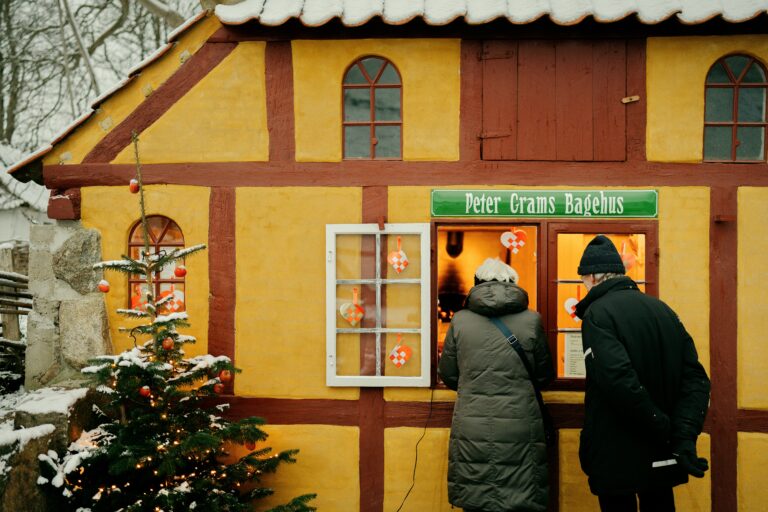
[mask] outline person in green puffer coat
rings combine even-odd
[[[499,260],[489,258],[476,270],[474,287],[470,291],[464,308],[454,315],[446,337],[438,368],[439,376],[449,388],[458,391],[453,416],[449,445],[448,492],[450,503],[470,512],[546,511],[548,498],[547,451],[541,413],[529,375],[518,354],[489,317],[499,317],[520,342],[529,360],[539,387],[543,387],[554,379],[554,370],[540,316],[528,308],[528,294],[516,284],[518,277],[513,269]]]
[[[708,465],[707,460],[696,456],[696,440],[702,429],[709,402],[710,382],[698,358],[694,343],[674,311],[662,301],[641,292],[635,282],[624,275],[624,265],[613,243],[606,236],[598,235],[586,246],[578,271],[589,293],[576,305],[576,313],[581,320],[586,372],[585,419],[580,441],[580,460],[592,493],[598,495],[602,512],[636,512],[638,499],[643,512],[670,512],[675,510],[673,486],[687,482],[688,476],[703,477]]]

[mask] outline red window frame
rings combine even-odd
[[[183,232],[176,222],[166,216],[158,215],[149,215],[146,220],[149,226],[150,220],[159,219],[163,222],[159,234],[150,229],[148,231],[150,249],[156,254],[167,248],[181,248],[185,247]],[[144,251],[144,242],[141,234],[142,222],[138,219],[130,229],[128,239],[128,255],[132,255],[132,250],[136,248],[140,251]],[[156,272],[153,278],[153,292],[156,300],[160,297],[161,285],[169,283],[175,285],[185,285],[185,277],[162,278],[160,272]],[[133,307],[132,302],[132,293],[133,285],[146,284],[147,279],[135,274],[130,274],[128,280],[128,287],[127,300],[129,308]],[[170,229],[177,229],[181,239],[180,242],[169,242],[164,240]],[[184,311],[187,305],[185,300],[178,311]]]
[[[403,144],[403,128],[402,115],[403,105],[402,76],[396,65],[389,59],[376,55],[365,55],[357,60],[345,69],[342,84],[342,93],[341,97],[342,107],[342,151],[344,160],[402,160]],[[375,117],[375,94],[378,89],[396,89],[400,91],[400,121],[377,121]],[[370,121],[346,121],[346,110],[345,91],[355,89],[369,89]],[[370,157],[349,157],[346,153],[346,129],[350,126],[370,126]],[[376,137],[376,130],[377,126],[400,126],[400,138],[399,157],[376,157],[376,148],[378,141]],[[362,62],[369,58],[379,59],[383,62],[376,76],[371,78]],[[398,77],[399,82],[395,84],[386,84],[378,83],[388,65],[392,66]],[[359,68],[368,84],[355,84],[346,82],[349,73],[355,67]]]
[[[707,78],[716,65],[721,65],[725,70],[729,78],[730,83],[723,83],[705,82],[705,117],[707,109],[707,93],[710,89],[733,88],[732,121],[705,121],[703,153],[705,162],[739,162],[752,163],[765,161],[768,144],[766,140],[766,127],[768,127],[768,119],[764,111],[762,122],[753,122],[739,121],[739,93],[741,89],[754,88],[768,88],[768,80],[760,82],[741,83],[746,74],[753,65],[758,66],[766,77],[766,68],[761,62],[752,56],[741,54],[730,54],[720,58],[708,69]],[[761,158],[755,160],[737,159],[737,150],[739,143],[737,135],[739,127],[763,127],[763,153]],[[706,158],[706,127],[731,127],[731,158],[726,160],[720,159]],[[731,57],[743,57],[749,59],[739,76],[735,76],[727,61]]]

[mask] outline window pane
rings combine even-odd
[[[361,333],[336,334],[336,375],[345,376],[358,376],[361,374],[360,367],[360,357]]]
[[[370,89],[367,88],[363,89],[344,89],[344,121],[370,121]]]
[[[737,55],[726,58],[726,63],[729,67],[734,77],[734,79],[738,80],[745,67],[750,60],[747,56]]]
[[[580,335],[581,321],[575,314],[575,306],[586,294],[586,289],[582,283],[557,284],[557,322],[558,330],[557,373],[558,377],[573,378],[584,378],[583,352]]]
[[[731,160],[732,138],[732,127],[705,127],[704,138],[704,158],[707,160]]]
[[[159,287],[160,289],[158,300],[167,297],[169,295],[173,297],[159,307],[158,312],[162,314],[167,314],[175,312],[180,312],[185,310],[185,304],[184,283],[160,283]]]
[[[382,276],[387,279],[411,279],[420,278],[421,256],[420,238],[419,235],[407,235],[394,235],[382,237],[382,244],[386,244],[385,265],[386,269],[382,272]],[[403,254],[407,263],[403,263]],[[400,241],[398,250],[398,237]]]
[[[733,121],[733,88],[706,88],[706,106],[705,121],[709,122],[728,121]]]
[[[766,80],[764,71],[760,65],[755,62],[753,62],[742,80],[742,83],[764,83]]]
[[[163,237],[162,242],[167,244],[172,243],[183,243],[184,241],[183,235],[179,227],[174,222],[170,222],[170,224],[164,236]]]
[[[581,319],[575,316],[575,304],[587,294],[577,270],[584,249],[596,235],[592,233],[559,233],[557,237],[557,307],[556,314],[558,334],[557,367],[558,377],[581,377],[583,353],[579,361]],[[618,251],[624,264],[626,274],[641,286],[646,278],[646,238],[644,234],[606,234]]]
[[[764,139],[765,129],[762,127],[739,127],[737,130],[737,139],[739,143],[737,146],[736,157],[737,160],[764,160]]]
[[[388,63],[383,72],[380,78],[377,83],[382,84],[400,84],[400,78],[397,72],[392,64]]]
[[[363,59],[362,64],[371,80],[374,81],[380,70],[384,62],[383,60],[379,58],[372,57],[370,58]]]
[[[139,244],[143,245],[144,243],[143,233],[143,229],[140,222],[133,230],[129,243]]]
[[[344,154],[345,158],[371,158],[370,146],[371,144],[370,137],[370,126],[346,126],[344,129],[345,134],[344,149]]]
[[[130,287],[130,307],[133,309],[139,309],[143,310],[146,306],[146,299],[147,287],[146,283],[133,283]]]
[[[765,121],[765,110],[766,88],[745,88],[741,87],[739,91],[738,118],[738,122],[761,122]]]
[[[382,373],[389,376],[419,376],[421,364],[420,335],[415,333],[387,333],[381,336],[385,341],[385,360]]]
[[[160,216],[147,216],[147,222],[150,236],[150,240],[157,242],[160,236],[168,221],[169,220],[165,218]]]
[[[365,84],[369,82],[364,76],[357,63],[355,65],[350,68],[345,77],[344,82],[346,84]]]
[[[420,303],[421,291],[421,284],[416,284],[405,283],[401,284],[392,284],[382,285],[381,289],[384,302],[382,309],[382,326],[391,329],[403,329],[408,328],[415,329],[420,327],[421,317]]]
[[[399,158],[401,153],[400,126],[377,126],[375,130],[377,142],[375,152],[376,150],[376,158]]]
[[[437,273],[437,333],[438,351],[441,351],[453,315],[462,308],[470,290],[474,285],[474,273],[486,258],[498,258],[513,267],[519,275],[518,285],[528,292],[529,309],[539,310],[537,291],[538,286],[537,273],[538,261],[537,242],[538,238],[536,226],[519,226],[480,225],[442,227],[438,228],[436,247]],[[517,243],[512,244],[510,234],[514,234]]]
[[[336,286],[336,327],[348,329],[371,328],[376,326],[376,289],[375,285],[354,284],[341,284]]]
[[[709,83],[730,83],[732,82],[722,64],[718,62],[711,69],[707,77],[706,82]]]
[[[400,88],[374,88],[375,100],[375,119],[379,121],[399,121],[401,118],[400,114],[401,110],[400,93]]]

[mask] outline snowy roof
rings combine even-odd
[[[261,25],[274,26],[280,25],[292,18],[297,18],[306,26],[320,26],[338,17],[345,26],[359,26],[378,16],[385,24],[400,25],[420,16],[428,25],[443,25],[460,18],[470,24],[483,24],[503,17],[516,24],[530,23],[546,15],[555,23],[562,25],[574,25],[590,15],[600,22],[617,21],[634,14],[642,23],[656,24],[676,15],[681,22],[688,24],[702,23],[718,15],[731,22],[746,21],[768,11],[768,0],[245,0],[235,5],[217,5],[215,12],[221,22],[227,24],[240,24],[256,19]]]

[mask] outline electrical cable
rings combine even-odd
[[[416,472],[418,461],[418,450],[420,442],[422,441],[426,434],[428,425],[432,415],[434,392],[434,387],[432,387],[430,391],[430,396],[428,414],[421,437],[418,440],[415,447],[415,459],[412,476],[412,483],[396,512],[400,512],[415,485]]]

